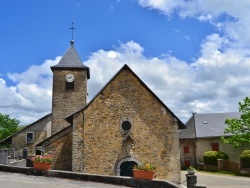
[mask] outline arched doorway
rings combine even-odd
[[[124,176],[133,177],[133,172],[132,170],[134,165],[137,165],[137,163],[133,161],[126,161],[122,163],[120,167],[120,176]]]
[[[134,165],[140,164],[139,160],[135,159],[137,158],[130,157],[127,157],[123,158],[117,163],[116,168],[116,172],[117,176],[128,176],[133,177],[133,173],[132,170]]]

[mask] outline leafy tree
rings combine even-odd
[[[224,143],[231,144],[236,148],[250,144],[250,98],[246,97],[243,103],[239,102],[239,112],[241,112],[241,116],[240,119],[235,118],[231,119],[226,119],[225,123],[229,125],[228,126],[225,130],[224,133],[229,133],[234,135],[227,137],[222,137],[222,140]]]
[[[0,141],[9,136],[13,134],[18,131],[18,129],[19,121],[16,119],[12,119],[8,116],[10,115],[4,115],[0,113]]]

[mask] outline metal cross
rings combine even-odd
[[[77,29],[73,27],[73,23],[74,24],[72,21],[72,27],[70,28],[68,28],[72,30],[72,41],[73,39],[73,33],[74,29]]]

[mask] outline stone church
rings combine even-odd
[[[145,159],[157,167],[157,179],[166,179],[176,183],[180,183],[180,169],[179,130],[186,127],[179,119],[147,86],[129,67],[128,65],[124,65],[102,89],[87,103],[87,96],[88,80],[90,77],[90,69],[83,64],[74,46],[74,42],[72,40],[70,46],[62,58],[57,65],[51,67],[53,76],[52,112],[44,117],[26,127],[26,128],[0,142],[10,143],[17,152],[21,153],[22,149],[26,148],[32,153],[42,150],[46,152],[53,151],[54,155],[53,169],[104,175],[133,176],[132,171],[133,165],[138,164]]]

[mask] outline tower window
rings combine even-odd
[[[74,81],[70,82],[67,82],[66,80],[66,90],[74,90]]]

